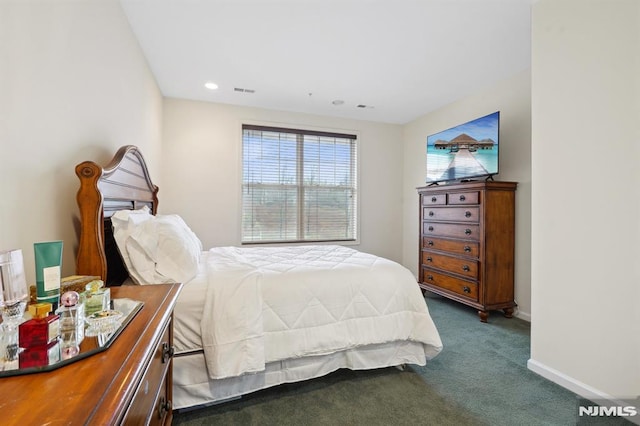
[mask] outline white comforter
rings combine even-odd
[[[243,248],[227,247],[210,249],[207,257],[208,283],[201,326],[203,348],[210,378],[214,379],[237,376],[245,373],[263,371],[266,363],[279,360],[332,353],[346,349],[374,344],[408,340],[424,344],[425,361],[437,355],[443,346],[415,279],[407,269],[393,261],[340,246],[293,246],[288,247]]]

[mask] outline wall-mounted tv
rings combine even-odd
[[[499,169],[499,129],[500,113],[499,111],[456,126],[427,137],[427,161],[426,168],[427,174],[426,183],[435,184],[439,182],[471,180],[475,178],[489,178],[498,173]]]

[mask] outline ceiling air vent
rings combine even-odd
[[[251,89],[241,88],[235,87],[234,90],[235,92],[248,93],[255,93],[255,90]]]
[[[362,109],[369,108],[374,108],[373,106],[361,104],[359,104],[358,103],[357,108],[364,108]]]

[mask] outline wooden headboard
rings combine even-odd
[[[141,208],[146,205],[156,215],[158,202],[157,197],[158,187],[152,183],[143,155],[136,146],[128,145],[120,148],[110,162],[104,168],[90,160],[80,163],[75,167],[76,174],[80,180],[80,188],[77,194],[77,202],[79,207],[81,223],[79,245],[75,272],[80,275],[91,275],[100,276],[107,286],[119,285],[129,277],[117,248],[113,235],[111,224],[111,217],[117,210],[132,210]]]

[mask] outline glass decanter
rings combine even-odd
[[[24,270],[22,251],[18,249],[0,252],[0,285],[1,289],[0,298],[0,308],[2,315],[3,323],[3,327],[7,329],[14,329],[22,322],[28,298],[28,290]]]

